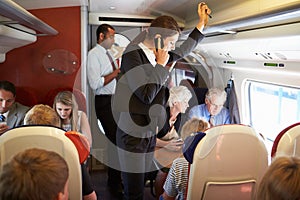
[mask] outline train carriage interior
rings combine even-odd
[[[179,38],[178,46],[185,40],[198,21],[197,6],[200,1],[184,0],[103,0],[0,0],[0,74],[1,80],[9,80],[15,84],[17,89],[17,101],[29,106],[40,103],[52,106],[54,93],[66,89],[74,92],[80,103],[79,107],[87,113],[93,138],[93,144],[89,161],[90,171],[93,181],[100,185],[97,191],[103,198],[114,199],[105,192],[105,180],[99,183],[97,179],[105,178],[104,172],[107,167],[107,141],[101,122],[97,119],[94,106],[94,96],[87,79],[87,52],[97,43],[95,33],[98,25],[105,23],[111,24],[116,29],[115,40],[111,52],[120,64],[122,54],[127,45],[142,31],[146,29],[154,18],[163,15],[169,15],[176,19],[182,31]],[[206,2],[212,11],[210,20],[203,32],[204,38],[194,51],[184,58],[176,62],[169,81],[174,85],[186,85],[193,90],[193,97],[190,101],[190,107],[204,102],[205,94],[208,88],[215,87],[221,87],[227,91],[228,97],[225,106],[236,105],[231,111],[236,123],[253,127],[257,133],[263,137],[270,161],[273,144],[277,137],[286,128],[292,126],[300,121],[300,4],[300,0],[235,0],[229,1],[207,0]],[[146,199],[156,199],[151,193],[150,188],[146,188],[147,192]],[[296,146],[291,148],[300,149]]]

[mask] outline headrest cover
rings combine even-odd
[[[65,133],[65,137],[66,136],[72,141],[76,148],[78,152],[80,163],[80,164],[84,163],[87,158],[88,158],[90,151],[90,146],[88,141],[86,137],[80,133],[75,131],[69,131]]]
[[[191,164],[193,163],[193,160],[194,152],[197,146],[200,141],[200,140],[207,134],[202,132],[198,132],[191,136],[188,136],[184,141],[183,147],[182,148],[183,154],[186,160]]]

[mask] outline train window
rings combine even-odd
[[[171,74],[172,84],[175,85],[180,85],[181,81],[183,80],[187,80],[187,79],[194,83],[195,79],[195,74],[192,68],[188,65],[182,62],[177,62],[173,69]]]
[[[193,72],[187,71],[188,70],[178,69],[174,69],[172,72],[171,76],[172,80],[172,83],[175,85],[180,85],[180,82],[183,80],[188,79],[192,81],[193,83],[195,79],[194,75],[193,77]]]
[[[286,127],[292,124],[300,121],[300,113],[298,112],[300,109],[300,88],[291,87],[280,85],[271,84],[258,82],[254,81],[247,81],[249,98],[250,123],[257,131],[261,133],[266,137],[268,150],[270,151],[273,143],[278,133]]]

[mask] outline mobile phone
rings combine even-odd
[[[7,122],[3,121],[5,122],[0,122],[0,126],[6,126],[7,124]]]
[[[179,138],[175,141],[179,144],[176,144],[176,146],[182,146],[182,142],[183,142],[182,138]]]
[[[160,37],[156,37],[158,38],[154,38],[154,40],[156,51],[158,51],[158,49],[162,49],[164,46],[163,39]]]
[[[179,138],[175,141],[178,142],[182,142],[183,141],[182,138]]]

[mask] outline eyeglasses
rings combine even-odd
[[[223,104],[218,105],[211,102],[211,100],[209,100],[209,104],[214,107],[219,107],[217,108],[223,107]]]

